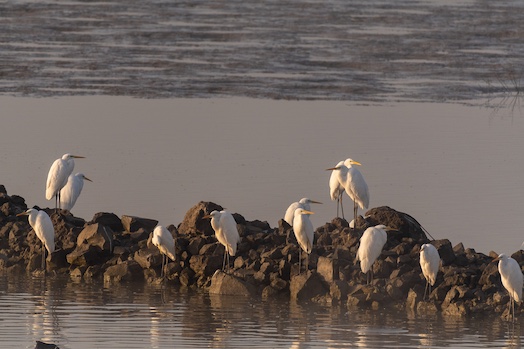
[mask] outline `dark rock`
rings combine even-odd
[[[122,263],[112,266],[108,267],[104,273],[104,282],[108,283],[128,281],[136,280],[138,278],[142,278],[143,276],[142,269],[137,262],[128,260]]]
[[[149,249],[141,249],[135,253],[133,258],[142,268],[146,269],[153,268],[159,266],[162,262],[162,256],[156,247]]]
[[[113,231],[109,227],[96,223],[94,224],[88,225],[82,230],[78,236],[77,241],[77,246],[85,244],[98,247],[102,251],[104,250],[111,253],[113,249]]]
[[[325,283],[329,284],[338,279],[338,265],[337,260],[325,257],[319,256],[317,264],[317,271],[320,277]]]
[[[124,230],[132,233],[138,231],[141,227],[147,234],[151,233],[158,223],[158,221],[156,220],[131,216],[123,215],[121,218],[122,225]]]
[[[208,291],[212,294],[228,295],[241,296],[254,296],[258,293],[256,287],[236,277],[218,270],[214,274],[211,280],[211,285]]]
[[[36,341],[36,344],[35,349],[58,349],[60,348],[56,345],[51,343],[47,343],[40,341]]]
[[[217,270],[222,268],[223,260],[222,256],[214,255],[209,256],[201,255],[195,255],[190,258],[189,263],[190,267],[197,275],[201,275],[212,276]]]
[[[451,242],[447,239],[443,239],[439,240],[436,240],[431,243],[435,246],[439,253],[442,263],[443,267],[449,265],[454,262],[455,258],[455,254],[452,247]]]
[[[308,271],[307,273],[301,274],[292,278],[290,285],[290,290],[291,298],[295,300],[309,300],[319,296],[323,296],[327,294],[328,290],[324,286],[320,277],[319,274],[313,271]]]
[[[411,216],[405,213],[400,212],[386,206],[373,208],[366,212],[367,222],[372,226],[383,224],[396,230],[388,232],[388,240],[397,240],[398,242],[402,241],[402,238],[411,238],[415,241],[425,243],[429,241],[421,225]]]
[[[76,248],[73,252],[67,254],[66,258],[67,262],[71,265],[78,266],[91,266],[103,263],[107,260],[107,255],[100,252],[102,252],[99,247],[86,244],[82,244]]]
[[[349,286],[347,282],[345,281],[339,280],[335,280],[330,284],[330,288],[329,292],[332,299],[337,301],[346,302],[347,302],[348,295],[349,291]]]
[[[88,223],[91,224],[95,224],[97,223],[103,226],[109,227],[114,232],[120,232],[124,230],[124,228],[121,220],[118,216],[113,213],[99,212],[94,215],[92,220]]]
[[[465,316],[469,314],[469,309],[470,308],[466,307],[465,302],[461,301],[457,301],[459,302],[455,302],[451,303],[445,307],[444,306],[442,307],[443,315],[452,316]]]
[[[224,209],[220,206],[211,202],[201,202],[189,209],[186,213],[184,218],[182,222],[178,227],[178,231],[182,234],[187,235],[197,235],[202,234],[208,236],[214,235],[214,231],[211,226],[210,219],[202,219],[205,215],[210,213],[215,210],[220,211]]]

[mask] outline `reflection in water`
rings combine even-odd
[[[478,317],[467,318],[408,314],[402,309],[379,310],[375,311],[347,308],[343,305],[326,307],[313,303],[300,303],[277,299],[266,301],[258,299],[212,295],[191,291],[178,291],[167,286],[134,284],[120,285],[104,288],[102,283],[74,284],[51,278],[45,279],[8,278],[2,277],[0,281],[0,305],[4,313],[0,323],[0,340],[5,347],[33,347],[36,340],[57,343],[62,349],[105,348],[163,348],[186,347],[243,348],[247,345],[256,348],[343,348],[347,347],[370,348],[416,348],[423,347],[440,348],[459,347],[482,348],[488,346],[520,348],[522,339],[520,318],[514,324],[502,320],[498,317]]]

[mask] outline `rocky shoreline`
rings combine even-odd
[[[496,263],[491,263],[496,256],[494,252],[486,255],[465,247],[460,243],[454,246],[446,239],[430,241],[422,228],[413,217],[388,207],[372,208],[366,214],[366,220],[359,218],[358,229],[349,228],[348,221],[338,218],[317,228],[308,272],[298,273],[299,248],[291,228],[282,218],[275,229],[262,221],[247,221],[238,213],[233,214],[241,237],[236,256],[232,258],[231,272],[227,274],[221,271],[224,247],[216,241],[209,219],[202,219],[207,214],[223,207],[209,202],[200,202],[188,210],[181,224],[167,227],[176,241],[176,262],[168,262],[166,279],[160,278],[162,257],[159,251],[151,242],[151,233],[158,221],[132,216],[119,217],[112,213],[97,213],[90,222],[74,216],[67,211],[45,210],[51,217],[55,230],[56,251],[47,258],[47,276],[68,274],[74,282],[86,282],[93,279],[102,279],[109,284],[137,280],[152,283],[163,282],[174,287],[203,289],[214,294],[258,296],[267,299],[279,296],[301,301],[312,301],[328,304],[338,303],[353,307],[377,309],[388,307],[404,308],[421,313],[438,313],[463,316],[494,312],[508,318],[509,295],[502,285]],[[0,186],[0,272],[12,275],[23,273],[43,273],[40,269],[42,246],[26,219],[15,216],[28,208],[24,199],[16,195],[9,196],[4,186]],[[388,240],[380,256],[373,266],[374,280],[368,285],[355,260],[360,238],[366,227],[383,224],[395,230],[388,232]],[[420,245],[429,242],[436,247],[441,257],[441,264],[435,285],[428,300],[423,300],[425,281],[419,263]],[[522,266],[524,262],[523,251],[518,251],[511,256]],[[517,316],[522,312],[519,306]]]

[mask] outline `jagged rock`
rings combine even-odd
[[[339,260],[320,256],[317,263],[317,271],[320,277],[325,283],[329,284],[338,279],[338,261]]]
[[[425,243],[429,241],[422,227],[414,218],[407,214],[395,210],[386,206],[373,208],[366,212],[367,222],[372,226],[383,224],[397,231],[388,231],[388,241],[397,240],[398,242],[402,241],[402,238],[411,238],[418,242]]]
[[[346,281],[338,280],[334,280],[330,285],[330,289],[329,291],[330,295],[333,300],[342,301],[347,301],[349,290],[349,286],[347,282]]]
[[[130,281],[135,280],[139,277],[143,277],[143,273],[140,271],[142,270],[140,266],[137,262],[128,260],[122,263],[112,266],[108,267],[104,273],[104,282],[108,283],[117,282]]]
[[[435,249],[437,249],[441,259],[443,267],[452,264],[455,259],[455,254],[452,247],[451,242],[447,239],[442,239],[440,240],[436,240],[431,243],[437,248]]]
[[[457,302],[455,302],[451,303],[445,307],[443,305],[443,313],[444,315],[453,316],[465,316],[469,314],[469,309],[462,300]]]
[[[406,301],[406,307],[412,311],[414,311],[417,307],[418,303],[422,301],[423,300],[424,292],[424,288],[418,285],[413,288],[409,290]]]
[[[94,246],[87,244],[78,245],[77,248],[66,256],[66,260],[70,265],[79,266],[91,266],[95,265],[100,264],[106,261],[107,257],[106,255],[102,254],[100,249],[98,246]]]
[[[428,301],[422,301],[417,303],[417,308],[416,306],[417,313],[422,314],[432,314],[436,313],[440,310],[439,309],[435,303]]]
[[[98,247],[100,250],[105,251],[112,252],[113,248],[113,231],[108,227],[97,223],[88,225],[82,230],[78,236],[77,241],[77,247],[85,244]]]
[[[121,220],[118,216],[113,213],[101,212],[99,212],[94,215],[92,220],[88,223],[91,224],[95,224],[97,223],[103,226],[109,227],[114,232],[120,232],[124,230],[124,228]]]
[[[182,222],[178,227],[178,231],[182,234],[187,235],[196,235],[203,234],[207,236],[210,236],[214,234],[214,231],[211,226],[209,219],[202,219],[205,215],[210,213],[214,210],[220,211],[223,210],[222,206],[216,204],[211,202],[205,202],[201,201],[196,205],[189,209],[186,213],[184,218]]]
[[[142,249],[136,252],[133,258],[142,268],[146,269],[153,268],[159,266],[162,262],[162,257],[160,253],[156,247],[149,249]]]
[[[190,268],[196,273],[194,274],[201,275],[212,276],[216,271],[222,267],[223,259],[221,256],[215,255],[208,256],[202,255],[195,255],[190,258],[189,263]]]
[[[276,295],[280,293],[280,291],[269,285],[263,288],[261,295],[262,299],[267,300],[272,298]]]
[[[256,287],[232,275],[224,273],[224,272],[217,270],[214,274],[211,280],[211,285],[208,291],[212,294],[230,295],[241,296],[255,296],[257,293]]]
[[[323,284],[319,274],[313,271],[308,271],[307,273],[301,274],[292,278],[290,285],[290,290],[291,298],[297,300],[309,300],[319,296],[325,296],[328,292],[328,291]]]
[[[147,234],[151,233],[158,223],[158,221],[153,219],[143,218],[134,216],[122,215],[121,220],[124,230],[132,233],[137,231],[141,228],[148,233]]]

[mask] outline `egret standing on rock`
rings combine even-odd
[[[225,210],[219,211],[214,210],[208,215],[206,215],[202,218],[211,218],[211,225],[214,230],[217,239],[225,248],[223,264],[222,270],[225,270],[226,260],[227,257],[227,269],[229,270],[230,261],[228,256],[235,256],[240,238],[237,228],[236,222],[232,214]]]
[[[515,319],[515,307],[514,302],[520,303],[522,300],[523,276],[521,268],[518,262],[514,259],[504,254],[501,254],[492,262],[499,261],[498,265],[498,269],[501,276],[501,280],[503,285],[509,293],[510,299],[509,307],[509,311],[512,316],[513,320]]]
[[[77,200],[83,188],[84,180],[91,181],[92,183],[92,180],[88,178],[82,173],[77,173],[74,175],[70,175],[65,186],[61,189],[60,194],[60,208],[71,211]]]
[[[59,207],[58,205],[60,201],[60,192],[62,188],[66,185],[68,178],[71,174],[74,168],[74,158],[84,158],[83,156],[79,156],[68,154],[64,154],[62,157],[54,161],[49,171],[46,184],[46,199],[50,200],[55,196],[55,210]]]
[[[296,209],[298,208],[302,208],[307,211],[311,210],[310,205],[312,203],[318,204],[322,204],[321,202],[309,199],[310,198],[302,198],[301,200],[297,202],[293,202],[287,209],[285,214],[284,219],[290,226],[293,226],[293,223]],[[287,235],[286,239],[286,243],[288,243],[289,237],[289,229]]]
[[[420,252],[420,265],[424,276],[426,280],[426,285],[423,299],[427,298],[426,297],[426,293],[429,289],[428,298],[431,291],[431,286],[435,285],[437,274],[439,269],[440,261],[440,257],[438,252],[436,248],[431,244],[422,244]]]
[[[378,225],[376,226],[367,228],[364,232],[360,240],[360,245],[357,252],[356,261],[360,261],[361,271],[367,275],[367,283],[369,284],[373,277],[372,268],[373,264],[380,254],[387,241],[387,235],[386,231],[392,230],[384,225]]]
[[[53,224],[49,216],[45,211],[41,211],[31,208],[24,212],[16,215],[19,216],[28,216],[28,221],[35,233],[38,238],[42,243],[42,269],[45,270],[45,252],[46,248],[50,255],[55,249],[54,235],[55,235]]]
[[[298,243],[301,248],[299,252],[299,275],[301,270],[301,250],[303,250],[307,253],[306,260],[306,273],[309,266],[309,255],[312,251],[314,236],[314,229],[312,224],[309,218],[309,215],[315,213],[313,212],[299,207],[295,210],[293,224],[293,229]]]
[[[339,165],[335,167],[327,169],[338,172],[338,177],[339,183],[343,186],[346,193],[354,201],[354,218],[356,223],[358,208],[367,209],[369,205],[369,191],[368,186],[361,172],[355,167],[352,165],[361,165],[360,163],[349,158],[345,160],[343,165]]]
[[[152,243],[158,248],[162,255],[162,264],[161,277],[165,276],[165,269],[167,266],[167,260],[168,256],[174,263],[176,261],[175,252],[175,242],[172,235],[164,226],[158,225],[153,231]]]
[[[337,201],[337,217],[339,217],[339,205],[342,212],[342,218],[345,219],[344,214],[342,203],[342,195],[345,189],[342,185],[339,180],[339,172],[332,170],[329,181],[330,195],[332,201]],[[344,161],[340,161],[333,169],[344,165]]]

